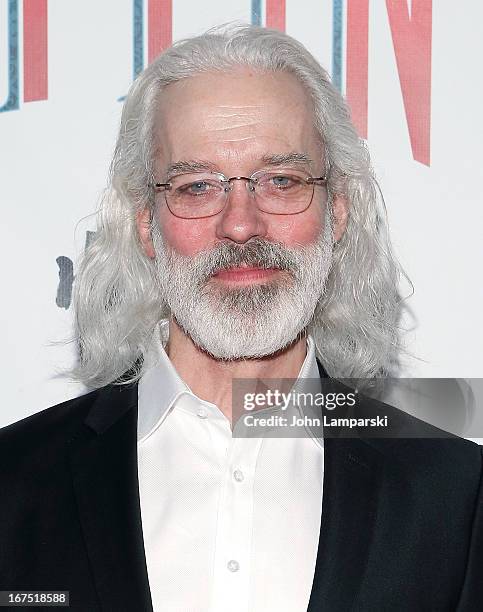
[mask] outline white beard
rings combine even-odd
[[[156,255],[155,266],[162,297],[179,325],[197,346],[217,359],[228,360],[263,357],[284,349],[301,335],[313,318],[315,309],[324,291],[332,260],[333,236],[330,218],[326,213],[325,226],[316,243],[294,249],[256,237],[243,245],[224,242],[209,251],[204,251],[192,256],[183,256],[165,245],[157,223],[153,222],[152,238]],[[276,280],[241,287],[225,286],[210,277],[219,270],[243,264],[267,268],[279,268],[284,271],[276,274]]]

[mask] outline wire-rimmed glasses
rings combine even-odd
[[[316,184],[326,186],[327,176],[313,177],[297,169],[288,168],[271,171],[263,170],[257,171],[249,177],[237,176],[228,178],[220,173],[207,171],[177,174],[164,183],[155,183],[156,191],[164,191],[167,206],[174,216],[190,219],[214,216],[222,211],[228,199],[228,195],[233,187],[232,182],[236,180],[244,180],[248,190],[252,195],[259,210],[272,214],[284,215],[301,213],[311,205]]]

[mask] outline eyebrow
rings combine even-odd
[[[207,161],[197,160],[182,160],[173,163],[169,165],[166,172],[168,177],[174,176],[178,174],[195,172],[208,170],[211,171],[216,171],[216,166],[212,163]]]
[[[216,172],[220,171],[215,164],[209,161],[192,159],[194,160],[180,160],[169,165],[166,172],[168,179],[179,174],[204,171]],[[262,165],[273,167],[288,165],[305,165],[309,164],[313,161],[306,153],[298,152],[290,152],[281,154],[267,154],[261,157]]]
[[[283,154],[268,154],[263,156],[262,159],[264,165],[271,166],[280,166],[289,164],[304,165],[312,163],[313,160],[305,153],[299,152],[290,152]]]

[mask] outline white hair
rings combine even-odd
[[[251,25],[228,25],[213,29],[199,36],[179,41],[156,58],[134,81],[125,100],[116,147],[110,170],[110,183],[100,207],[96,237],[86,250],[74,283],[75,338],[79,348],[79,362],[71,375],[91,388],[134,381],[143,373],[143,362],[156,326],[169,312],[160,294],[155,264],[143,251],[136,227],[136,214],[147,207],[154,208],[153,173],[154,142],[153,129],[158,96],[167,84],[208,71],[226,72],[237,66],[246,66],[261,72],[285,71],[294,75],[303,86],[313,104],[316,129],[320,135],[329,172],[329,192],[346,198],[350,207],[347,229],[334,248],[331,271],[307,331],[314,337],[318,357],[330,375],[336,377],[376,377],[394,373],[401,345],[397,327],[401,304],[398,287],[401,270],[392,252],[388,234],[385,210],[371,167],[368,150],[354,129],[347,106],[325,71],[301,43],[282,32]]]

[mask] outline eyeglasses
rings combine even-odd
[[[156,191],[164,191],[167,205],[172,214],[180,218],[193,219],[213,216],[221,212],[224,208],[228,199],[228,194],[233,188],[233,181],[240,180],[245,180],[248,191],[252,195],[259,210],[272,214],[284,215],[301,213],[311,205],[316,184],[326,186],[327,177],[313,177],[302,171],[295,169],[281,169],[274,171],[257,171],[249,177],[237,176],[229,178],[220,173],[206,171],[180,174],[175,176],[165,183],[155,183]]]

